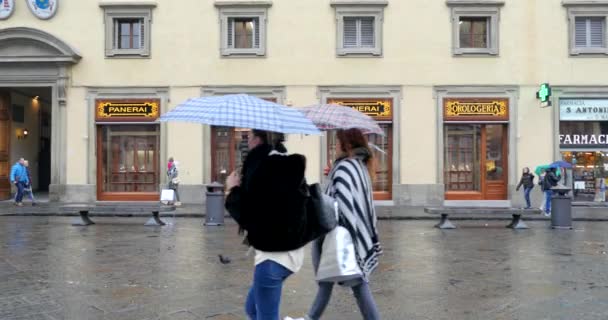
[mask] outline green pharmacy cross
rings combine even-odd
[[[540,87],[539,91],[536,92],[536,98],[540,100],[543,107],[547,107],[552,105],[550,99],[552,91],[550,85],[547,83],[542,83]]]

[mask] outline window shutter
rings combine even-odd
[[[253,19],[254,35],[254,40],[253,47],[256,48],[260,48],[260,20],[259,18],[255,18]]]
[[[113,19],[113,28],[112,45],[112,49],[118,49],[119,29],[119,23],[117,19]]]
[[[343,48],[357,48],[357,18],[351,17],[344,17],[343,22],[344,27],[343,30]]]
[[[605,20],[602,16],[597,18],[589,18],[590,30],[590,47],[600,48],[605,46],[604,40],[605,38]]]
[[[360,30],[361,38],[361,47],[369,48],[373,48],[375,45],[374,19],[373,17],[372,17],[360,18],[361,24]]]
[[[139,25],[140,27],[140,38],[139,49],[144,49],[145,47],[145,41],[146,37],[145,28],[145,19],[140,19]]]
[[[234,22],[234,18],[228,18],[227,21],[227,35],[226,33],[227,41],[227,47],[229,48],[233,48],[233,38]]]
[[[577,17],[576,19],[575,17],[575,46],[578,47],[586,47],[587,45],[587,19],[585,18],[581,18]]]

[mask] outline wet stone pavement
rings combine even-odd
[[[201,227],[201,219],[166,219],[172,223],[165,227],[144,227],[145,218],[97,218],[98,225],[86,227],[71,227],[72,217],[0,217],[0,320],[122,319],[127,320],[160,319],[182,320],[199,319],[246,319],[242,307],[252,275],[252,260],[246,256],[236,226],[230,222],[224,227]],[[530,222],[530,230],[506,230],[502,221],[481,222],[477,221],[460,222],[459,229],[443,231],[432,228],[433,221],[380,221],[380,228],[385,254],[372,280],[372,289],[384,319],[608,319],[608,222],[579,222],[572,231],[548,230],[546,222]],[[315,294],[315,285],[308,256],[304,269],[288,280],[284,288],[281,315],[301,316],[306,312]],[[324,319],[360,319],[355,302],[348,290],[337,287]],[[225,265],[219,262],[218,253],[230,257],[232,262]]]

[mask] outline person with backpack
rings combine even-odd
[[[325,192],[335,199],[338,205],[339,225],[346,228],[353,241],[357,265],[360,272],[360,276],[337,283],[351,288],[356,299],[359,309],[365,320],[372,320],[381,319],[368,283],[370,275],[377,267],[379,257],[382,253],[377,228],[377,218],[373,204],[372,183],[375,172],[373,155],[365,135],[358,129],[337,130],[337,140],[336,149],[339,155],[329,173],[329,184]],[[331,298],[334,282],[319,280],[316,298],[306,317],[294,319],[287,316],[284,320],[316,320],[320,319]],[[327,237],[321,237],[313,243],[312,256],[314,271],[318,272],[322,255],[323,241],[333,241]]]
[[[556,168],[548,168],[542,181],[542,188],[544,192],[545,196],[545,203],[544,212],[547,217],[551,215],[551,199],[553,191],[552,190],[553,187],[556,186],[560,179],[560,177],[556,175]]]
[[[258,130],[252,130],[248,138],[249,152],[243,164],[240,175],[235,171],[227,177],[226,186],[229,193],[226,198],[225,207],[246,235],[246,243],[255,250],[255,267],[252,284],[245,303],[245,312],[251,320],[278,320],[283,281],[302,268],[304,253],[303,248],[310,240],[310,231],[306,222],[306,190],[305,176],[306,158],[300,154],[287,155],[287,150],[283,144],[285,139],[283,134]]]
[[[524,189],[524,197],[526,202],[526,206],[525,209],[531,209],[530,193],[534,186],[534,180],[535,176],[531,173],[529,168],[526,166],[523,170],[522,176],[519,183],[516,188],[517,192],[523,185]]]

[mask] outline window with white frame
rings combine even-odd
[[[576,48],[592,49],[593,48],[605,48],[606,44],[605,25],[606,21],[606,17],[575,17],[575,25],[574,42]]]
[[[113,22],[114,26],[113,49],[123,50],[137,50],[143,48],[145,44],[145,26],[143,18],[116,18]]]
[[[608,1],[604,0],[586,1],[563,0],[562,4],[567,8],[569,24],[569,52],[571,55],[590,54],[608,54],[608,36],[606,30],[606,25],[608,17]]]
[[[155,7],[155,3],[142,2],[137,4],[101,3],[100,5],[104,10],[105,36],[105,55],[108,57],[147,57],[150,55],[151,45],[150,35],[151,27],[152,9]]]
[[[498,55],[499,51],[499,20],[500,8],[504,5],[504,1],[492,0],[447,0],[446,3],[451,9],[452,29],[452,53],[455,55],[473,55],[477,54],[488,55]]]
[[[221,41],[220,52],[222,56],[265,56],[266,52],[266,30],[267,10],[273,3],[269,1],[216,1],[215,6],[219,9],[220,19],[220,39]]]
[[[343,48],[375,48],[375,36],[374,17],[344,17],[344,25]]]
[[[382,56],[382,32],[383,10],[389,2],[381,0],[332,0],[331,5],[336,9],[337,29],[337,56]]]
[[[232,17],[228,18],[227,35],[227,47],[231,49],[256,49],[260,47],[260,21],[259,17]]]

